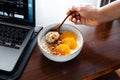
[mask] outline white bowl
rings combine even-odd
[[[47,32],[56,27],[57,24],[51,24],[53,25],[49,25],[45,27],[44,27],[38,35],[38,40],[37,38],[38,44],[38,45],[43,55],[47,58],[53,61],[58,62],[65,62],[70,60],[76,57],[80,52],[82,48],[83,44],[83,39],[82,35],[80,31],[77,27],[67,24],[63,24],[63,25],[60,30],[61,32],[65,31],[69,31],[73,32],[77,35],[77,39],[78,43],[77,42],[77,47],[70,55],[62,56],[58,56],[50,53],[43,48],[43,42],[42,42],[44,37],[47,33]]]

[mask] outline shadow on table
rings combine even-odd
[[[110,22],[106,24],[102,24],[96,27],[95,34],[98,34],[94,36],[97,38],[96,39],[100,40],[104,40],[108,38],[111,32],[112,26],[112,22]]]
[[[111,72],[107,74],[102,76],[95,79],[93,80],[120,80],[120,77],[117,76],[115,72]]]

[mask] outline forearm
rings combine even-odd
[[[120,0],[116,0],[118,1],[115,1],[111,3],[109,3],[109,4],[104,6],[99,9],[98,13],[100,16],[100,20],[101,18],[100,22],[106,22],[114,20],[120,18]]]

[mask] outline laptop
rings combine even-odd
[[[31,36],[34,30],[35,24],[35,4],[34,0],[0,0],[0,70],[7,71],[7,72],[11,72],[14,68],[22,53],[25,47],[30,39]]]

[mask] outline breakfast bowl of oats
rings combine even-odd
[[[50,25],[49,25],[45,27],[40,31],[42,32],[39,32],[37,40],[38,45],[41,52],[44,56],[50,60],[57,62],[65,62],[71,60],[77,56],[79,55],[83,45],[83,38],[81,33],[79,29],[75,26],[67,24],[63,24],[60,30],[60,32],[52,31],[51,30],[55,28],[58,24],[52,24]]]

